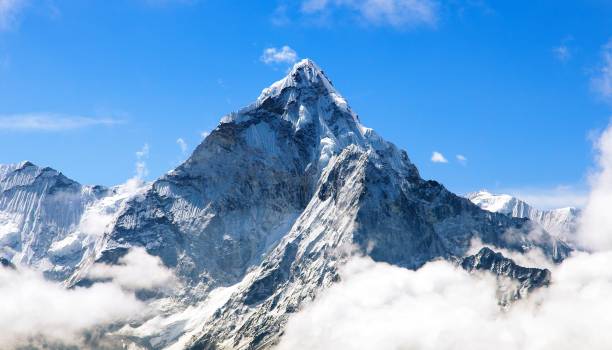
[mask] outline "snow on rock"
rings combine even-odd
[[[496,212],[519,218],[527,218],[537,223],[553,235],[568,241],[572,241],[572,236],[576,229],[577,221],[581,210],[571,207],[548,210],[541,210],[533,207],[518,198],[505,194],[493,194],[485,190],[477,192],[468,194],[467,198],[483,209],[493,212]]]

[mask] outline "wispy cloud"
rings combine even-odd
[[[146,160],[148,159],[150,148],[148,143],[145,143],[141,149],[135,153],[137,158],[136,165],[136,175],[135,179],[141,181],[148,175],[148,169],[146,164]]]
[[[53,132],[80,129],[97,126],[111,126],[125,123],[121,120],[112,118],[97,118],[82,116],[71,116],[59,114],[47,113],[33,113],[29,114],[7,115],[0,116],[0,130],[17,131],[38,131]]]
[[[272,13],[271,20],[272,24],[276,25],[277,26],[282,26],[287,25],[292,22],[291,21],[288,15],[288,8],[287,4],[279,4],[276,8],[273,14]]]
[[[10,28],[15,22],[17,16],[22,9],[26,2],[25,0],[0,0],[0,30],[6,30]]]
[[[553,48],[553,53],[555,57],[558,61],[564,62],[568,61],[571,57],[571,53],[569,47],[563,44],[561,45]]]
[[[448,161],[443,154],[437,151],[435,151],[432,153],[431,160],[433,163],[448,163]]]
[[[612,38],[609,42],[602,47],[602,62],[598,70],[596,75],[592,77],[591,81],[591,85],[594,91],[600,95],[604,99],[612,103]]]
[[[395,27],[407,27],[424,25],[429,26],[435,26],[438,19],[438,3],[433,0],[304,0],[301,7],[303,12],[309,14],[318,14],[329,15],[329,13],[338,10],[343,10],[352,12],[358,14],[361,19],[369,23],[377,25],[389,25]]]
[[[180,148],[182,153],[185,154],[187,152],[188,146],[186,142],[183,138],[178,138],[176,141]]]
[[[553,209],[565,207],[575,207],[579,208],[585,206],[588,196],[588,192],[586,188],[580,188],[575,186],[559,185],[559,186],[547,188],[537,188],[533,187],[500,189],[496,192],[509,194],[522,200],[539,209]]]
[[[565,62],[569,61],[572,57],[572,50],[570,45],[573,40],[573,36],[569,35],[564,38],[558,46],[553,47],[552,52],[554,56],[557,60],[561,62]]]
[[[261,57],[261,61],[267,64],[275,64],[282,63],[291,64],[296,62],[298,58],[297,52],[290,47],[286,45],[281,48],[266,48],[263,53]]]
[[[460,164],[465,165],[467,164],[467,157],[461,154],[457,154],[456,157],[457,160]]]
[[[189,5],[194,4],[198,2],[198,0],[142,0],[144,3],[150,6],[158,6],[158,7],[178,4],[179,5]]]

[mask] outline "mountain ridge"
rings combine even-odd
[[[414,270],[435,259],[463,259],[476,239],[488,245],[522,253],[539,248],[553,261],[560,261],[569,254],[571,248],[544,232],[538,241],[531,239],[529,221],[483,210],[465,198],[457,196],[435,181],[422,179],[407,153],[365,127],[322,70],[312,60],[302,60],[286,76],[263,91],[254,103],[223,118],[185,162],[147,186],[129,193],[114,189],[87,207],[87,213],[104,214],[104,227],[76,254],[80,257],[65,280],[69,286],[86,285],[88,269],[95,263],[115,264],[133,247],[144,247],[149,254],[159,257],[177,276],[179,287],[177,294],[165,300],[169,306],[162,318],[184,317],[181,322],[192,325],[177,329],[175,321],[157,329],[147,322],[134,326],[126,325],[117,334],[145,348],[240,349],[264,349],[278,343],[288,318],[339,278],[338,268],[354,255],[367,256],[375,260]],[[218,308],[206,316],[195,316],[186,311],[192,306],[204,306],[213,295]],[[496,258],[512,269],[519,267]],[[225,290],[217,300],[216,291]]]

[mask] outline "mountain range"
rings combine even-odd
[[[486,189],[466,195],[468,199],[483,209],[493,212],[497,212],[518,218],[526,218],[538,223],[541,227],[554,236],[570,241],[577,228],[579,216],[581,212],[579,208],[568,207],[546,210],[537,209],[525,202],[517,198],[507,194],[493,194]]]
[[[44,272],[45,276],[70,288],[84,288],[96,282],[87,273],[96,264],[116,265],[134,247],[143,247],[151,255],[157,256],[176,276],[178,286],[172,295],[144,293],[139,296],[148,302],[163,305],[162,313],[135,323],[115,326],[111,335],[131,344],[134,349],[268,349],[278,343],[288,319],[340,278],[339,268],[356,255],[408,269],[416,269],[431,261],[444,258],[469,271],[482,270],[517,281],[518,287],[507,300],[523,297],[533,289],[547,286],[551,272],[542,268],[520,266],[494,249],[523,253],[540,248],[552,262],[560,262],[572,251],[556,230],[571,226],[569,219],[536,210],[519,201],[480,193],[465,198],[454,194],[436,181],[423,179],[407,154],[364,125],[324,72],[308,58],[297,63],[285,77],[264,90],[253,104],[224,117],[184,163],[148,185],[136,180],[112,188],[82,185],[51,168],[42,168],[28,162],[0,167],[0,259],[16,266],[24,265]],[[530,234],[538,223],[546,228],[535,240]],[[482,242],[475,255],[470,253],[474,242]]]

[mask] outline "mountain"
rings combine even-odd
[[[533,207],[521,200],[506,194],[493,194],[485,190],[480,191],[468,194],[467,198],[483,209],[490,211],[504,214],[518,218],[527,218],[539,224],[548,232],[555,236],[569,240],[576,229],[577,225],[577,221],[581,210],[570,207],[548,210],[540,210]]]
[[[80,256],[68,256],[61,245],[71,232],[75,231],[86,209],[89,205],[107,194],[107,189],[99,186],[83,186],[51,168],[41,168],[28,161],[17,164],[0,165],[0,256],[15,263],[32,266],[44,272],[48,277],[60,280],[69,276]]]
[[[52,244],[74,238],[78,260],[64,279],[69,286],[89,285],[88,271],[94,263],[117,264],[132,247],[144,247],[148,253],[160,257],[179,279],[176,294],[171,296],[145,296],[163,308],[163,313],[141,323],[125,325],[113,334],[142,348],[163,349],[264,349],[276,344],[289,317],[340,278],[339,268],[355,254],[413,270],[434,259],[457,261],[469,270],[482,269],[530,284],[520,290],[528,290],[540,280],[536,270],[526,272],[507,259],[485,251],[470,260],[463,260],[474,241],[520,253],[539,247],[553,261],[559,262],[569,254],[570,248],[544,231],[536,242],[528,235],[532,228],[530,221],[484,210],[466,199],[450,192],[438,182],[423,179],[406,153],[361,124],[360,120],[323,71],[311,60],[303,60],[295,65],[286,77],[264,90],[253,104],[224,118],[184,163],[151,184],[133,191],[119,188],[95,190],[70,182],[71,194],[99,193],[90,199],[78,201],[78,214],[62,224],[63,230],[36,231],[34,235],[50,241],[40,252],[41,259]],[[103,219],[93,234],[79,235],[88,216]],[[23,242],[15,238],[15,248]],[[47,197],[46,188],[39,197]],[[55,206],[58,213],[65,209]]]
[[[184,164],[155,182],[143,197],[130,202],[105,241],[95,260],[112,264],[132,246],[144,246],[149,253],[160,256],[166,265],[173,268],[183,285],[180,296],[188,301],[201,300],[217,287],[231,290],[220,303],[220,308],[199,324],[187,339],[178,340],[186,347],[197,349],[233,348],[240,349],[266,348],[277,341],[289,316],[339,278],[337,269],[353,254],[364,254],[376,260],[414,269],[436,258],[463,257],[475,237],[487,244],[522,252],[540,244],[553,260],[561,260],[569,251],[567,247],[552,239],[534,242],[527,237],[527,221],[482,210],[468,200],[451,193],[437,182],[423,180],[408,155],[363,125],[320,68],[308,59],[295,65],[288,76],[264,90],[255,103],[224,118]],[[164,348],[176,340],[166,334],[148,333],[143,346]],[[509,228],[520,234],[508,241],[503,235]],[[131,334],[141,334],[145,327]]]
[[[510,289],[502,283],[499,287],[506,287],[506,289],[501,291],[500,304],[507,306],[511,302],[521,298],[525,298],[534,289],[547,286],[550,282],[551,277],[551,273],[548,269],[530,268],[526,268],[518,265],[510,259],[504,257],[501,253],[497,253],[489,248],[483,247],[477,254],[465,257],[461,262],[461,266],[466,270],[470,272],[477,270],[485,271],[489,271],[501,278],[505,277],[518,284],[514,286],[510,284]]]

